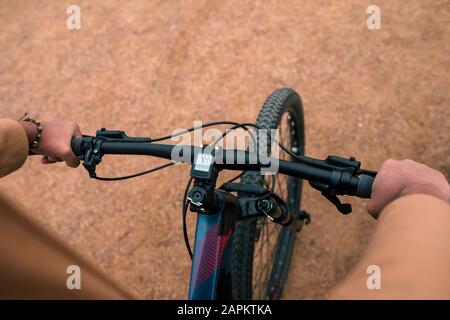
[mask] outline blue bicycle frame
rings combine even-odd
[[[231,299],[231,265],[232,235],[237,215],[239,209],[239,205],[236,197],[228,193],[221,191],[217,191],[219,205],[219,209],[213,214],[198,214],[194,248],[191,272],[188,298],[194,300],[202,300]]]

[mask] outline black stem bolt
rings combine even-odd
[[[192,196],[192,200],[198,203],[201,203],[203,200],[204,196],[201,192],[197,191],[193,192]]]
[[[273,202],[267,199],[259,199],[256,204],[257,210],[265,214],[268,214],[272,211],[273,207]]]

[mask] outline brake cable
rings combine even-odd
[[[235,126],[240,125],[240,123],[231,121],[217,121],[213,122],[208,122],[208,123],[182,130],[182,131],[168,135],[156,138],[151,138],[152,142],[157,142],[169,139],[175,137],[180,136],[189,132],[190,132],[203,128],[220,125],[231,125]],[[247,129],[243,129],[247,131],[249,130]]]

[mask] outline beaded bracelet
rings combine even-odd
[[[21,119],[22,121],[29,122],[35,125],[37,129],[37,132],[35,137],[33,141],[30,143],[29,148],[29,155],[34,154],[33,149],[36,149],[39,145],[42,133],[42,127],[40,122],[32,118],[26,113],[25,114]]]

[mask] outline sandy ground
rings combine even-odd
[[[277,87],[291,86],[301,94],[305,105],[307,154],[321,158],[329,154],[356,155],[367,168],[377,169],[385,158],[412,158],[449,173],[450,31],[450,1],[377,1],[382,13],[382,30],[369,31],[366,27],[366,8],[372,1],[226,1],[206,0],[184,1],[70,1],[81,6],[82,30],[66,30],[66,1],[36,1],[0,0],[0,117],[19,118],[25,110],[40,118],[62,118],[77,121],[87,134],[101,127],[124,129],[131,135],[158,136],[192,125],[194,120],[219,120],[253,121],[266,97]],[[0,188],[23,205],[31,213],[142,298],[185,298],[188,286],[189,262],[182,239],[180,205],[188,170],[178,166],[147,177],[125,182],[103,183],[90,180],[83,169],[71,170],[61,165],[42,167],[34,157],[20,171],[0,181]],[[306,187],[303,207],[312,213],[312,223],[299,235],[285,299],[322,298],[355,264],[376,225],[366,213],[364,200],[352,200],[354,211],[350,216],[342,216],[316,192]],[[100,173],[111,176],[145,169],[160,161],[135,157],[105,160]]]

